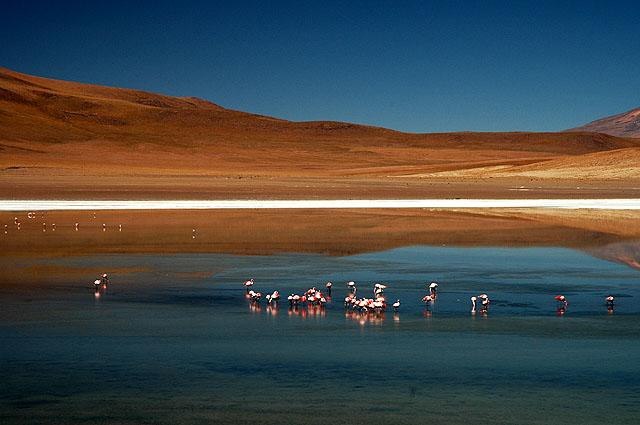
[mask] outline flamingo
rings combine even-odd
[[[490,303],[488,296],[486,296],[481,299],[482,304],[482,310],[486,312]]]
[[[267,302],[270,303],[277,303],[280,297],[279,291],[276,290],[271,294],[266,295]]]
[[[399,298],[397,301],[396,299],[396,303],[395,301],[392,306],[393,306],[394,310],[397,311],[399,309],[400,305],[401,304]]]
[[[101,281],[100,279],[96,279],[94,282],[94,287],[96,291],[98,291],[100,287],[102,282]]]
[[[383,291],[388,287],[385,285],[380,283],[376,283],[374,286],[374,290],[378,291],[377,290]]]
[[[254,284],[254,279],[252,278],[243,283],[244,286],[247,291],[248,293],[249,291],[249,290]]]
[[[377,300],[373,302],[372,305],[375,310],[381,311],[386,309],[386,303],[382,302],[384,301]]]
[[[568,306],[568,302],[565,296],[563,295],[558,295],[553,298],[556,300],[560,303],[562,304],[562,308],[566,308]]]
[[[353,281],[349,281],[348,283],[347,281],[347,286],[351,291],[355,293],[356,289],[356,283]]]
[[[606,304],[609,307],[613,307],[614,305],[614,297],[610,295],[605,298]]]
[[[330,281],[328,281],[325,285],[326,288],[329,295],[331,292],[331,291],[333,283]]]
[[[477,297],[473,296],[469,299],[471,299],[472,308],[472,312],[475,312],[476,310],[476,305]]]
[[[111,283],[109,278],[107,274],[105,273],[103,273],[100,278],[102,284],[106,285]]]
[[[254,292],[253,290],[250,290],[248,293],[252,301],[256,301],[256,302],[260,300],[262,296],[262,293],[258,292]]]
[[[435,297],[436,293],[437,293],[438,283],[434,281],[429,284],[428,288],[430,292],[431,296]]]

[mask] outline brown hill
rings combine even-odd
[[[543,179],[604,179],[609,180],[640,179],[640,147],[590,153],[572,156],[561,156],[557,158],[524,165],[508,165],[486,166],[426,174],[432,177],[459,177],[463,178],[484,177],[498,178],[503,177],[523,177]]]
[[[132,193],[139,197],[172,185],[174,194],[197,189],[197,196],[217,197],[266,195],[267,187],[281,181],[284,186],[271,195],[287,198],[287,187],[309,195],[308,187],[322,188],[314,194],[327,197],[325,187],[335,187],[335,196],[361,196],[373,194],[377,188],[386,188],[382,196],[424,196],[425,175],[448,173],[467,179],[467,171],[524,166],[588,154],[640,147],[640,140],[586,132],[556,133],[456,133],[410,134],[377,127],[337,122],[295,122],[227,109],[202,99],[172,97],[135,90],[105,87],[35,77],[0,68],[0,184],[2,197],[53,196],[62,190],[74,197],[89,193],[89,186],[109,195]],[[253,183],[241,187],[228,179],[248,179]],[[417,191],[405,190],[405,185],[418,185]],[[484,175],[475,173],[472,181]]]
[[[616,136],[629,137],[640,137],[640,107],[627,112],[599,119],[584,125],[567,131],[592,131]]]

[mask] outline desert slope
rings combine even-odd
[[[227,109],[202,99],[172,97],[136,90],[106,87],[35,77],[0,68],[0,197],[80,197],[86,194],[99,197],[169,197],[179,193],[183,197],[308,197],[413,196],[456,196],[448,179],[455,177],[463,190],[474,194],[488,183],[482,179],[506,178],[497,184],[498,193],[517,183],[511,180],[513,173],[495,174],[495,170],[527,170],[531,167],[554,167],[559,170],[578,167],[582,156],[625,150],[631,152],[640,146],[640,140],[587,132],[541,133],[452,133],[410,134],[377,127],[337,122],[295,122]],[[547,179],[553,187],[557,173],[539,174],[534,177]],[[604,180],[618,174],[610,170],[597,176]],[[562,178],[573,179],[572,172],[561,171]],[[531,177],[531,172],[519,172],[518,176]]]

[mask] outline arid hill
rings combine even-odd
[[[640,107],[626,112],[596,120],[582,126],[567,131],[589,131],[602,133],[616,136],[629,137],[640,137]]]
[[[139,196],[144,197],[276,197],[315,196],[339,197],[382,196],[468,196],[487,186],[486,178],[497,178],[491,184],[508,187],[522,182],[507,180],[496,183],[502,177],[510,179],[515,175],[528,179],[531,172],[506,173],[502,170],[535,170],[535,179],[571,179],[575,177],[568,168],[580,170],[583,159],[592,169],[601,157],[606,163],[598,173],[600,179],[621,178],[609,153],[637,156],[640,139],[624,138],[590,132],[536,133],[462,133],[409,134],[382,128],[338,122],[294,122],[227,109],[202,99],[172,97],[135,90],[105,87],[35,77],[0,68],[0,197],[105,197]]]

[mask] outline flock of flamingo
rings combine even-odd
[[[47,223],[46,221],[42,221],[42,232],[46,233],[48,228],[49,229],[54,232],[56,231],[56,223]],[[15,215],[14,220],[15,229],[19,231],[21,230],[21,222],[19,218]],[[38,218],[36,212],[28,212],[26,217],[30,220]],[[73,230],[78,232],[80,224],[79,222],[73,222]],[[9,228],[7,224],[3,225],[4,234],[9,234]],[[107,232],[107,224],[103,222],[101,226],[103,232]],[[118,224],[117,228],[120,233],[123,229],[123,224]],[[45,214],[41,212],[41,218],[44,219],[45,218]],[[93,215],[93,219],[96,219],[96,214],[94,211]],[[193,238],[195,238],[195,229],[193,229],[194,234]]]
[[[357,287],[355,281],[346,282],[348,293],[344,300],[345,309],[363,313],[380,313],[386,311],[387,303],[384,291],[388,286],[381,283],[375,283],[373,287],[373,297],[357,297]],[[316,287],[310,288],[302,294],[290,294],[287,299],[291,307],[296,307],[302,304],[310,306],[324,306],[330,298],[333,283],[329,281],[325,284],[326,296]],[[487,314],[491,302],[488,294],[484,293],[477,296],[470,297],[471,305],[471,313],[475,314],[477,310],[482,314]],[[425,287],[428,292],[422,299],[428,311],[437,299],[438,289],[438,282],[432,282]],[[252,290],[255,282],[252,278],[243,283],[249,300],[253,303],[259,303],[263,293]],[[558,302],[557,313],[561,315],[565,313],[569,304],[567,298],[563,295],[558,295],[553,298]],[[265,297],[269,305],[276,304],[280,298],[280,294],[277,290]],[[614,298],[611,294],[605,298],[605,304],[609,312],[613,312]],[[399,298],[391,306],[397,313],[401,304]]]
[[[373,287],[373,297],[356,297],[358,289],[355,281],[348,281],[346,285],[348,292],[344,299],[344,308],[350,312],[369,313],[382,313],[386,311],[388,306],[384,292],[388,285],[376,282]],[[286,298],[292,309],[302,305],[322,309],[326,303],[331,300],[332,282],[326,282],[324,293],[315,287],[310,288],[301,294],[292,293]],[[484,293],[477,296],[470,297],[471,305],[471,313],[474,314],[478,311],[485,316],[488,312],[491,301],[488,294]],[[259,304],[263,296],[261,292],[254,291],[253,287],[256,281],[252,278],[242,283],[246,291],[246,296],[254,307]],[[438,295],[438,282],[432,282],[424,288],[428,293],[421,299],[425,304],[426,311],[430,310]],[[103,273],[93,282],[95,298],[99,298],[111,282],[107,274]],[[563,316],[569,304],[566,296],[558,295],[554,297],[558,304],[557,313]],[[264,296],[269,306],[276,306],[280,299],[280,292],[276,290]],[[613,313],[615,297],[609,294],[605,299],[605,304],[609,312]],[[401,303],[398,299],[390,305],[396,313],[400,309]]]

